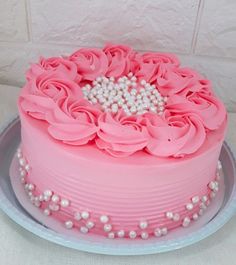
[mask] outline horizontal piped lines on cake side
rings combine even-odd
[[[165,235],[168,231],[180,226],[187,227],[192,221],[196,221],[205,211],[213,198],[212,193],[216,194],[219,189],[219,181],[220,176],[219,172],[216,172],[216,176],[205,186],[207,190],[206,195],[195,195],[183,204],[179,202],[180,208],[169,207],[164,208],[158,207],[159,211],[156,215],[154,211],[148,210],[148,213],[145,212],[145,208],[141,207],[138,212],[132,212],[133,207],[125,207],[131,211],[126,215],[124,210],[120,209],[121,216],[117,213],[110,211],[108,216],[111,216],[112,222],[103,225],[101,230],[101,225],[96,225],[97,221],[101,220],[101,216],[102,209],[98,214],[97,205],[93,208],[87,202],[84,206],[82,201],[79,207],[76,205],[74,200],[68,199],[63,195],[52,189],[47,189],[40,192],[36,183],[36,185],[29,180],[29,177],[33,171],[26,158],[25,158],[20,150],[17,150],[17,156],[19,161],[21,181],[24,185],[29,198],[36,207],[42,208],[44,214],[56,218],[64,223],[65,227],[69,230],[75,226],[82,233],[88,233],[92,228],[94,233],[103,234],[104,231],[108,238],[114,238],[120,234],[123,234],[119,231],[125,231],[126,235],[132,239],[138,237],[146,239],[151,235],[160,236]],[[77,221],[83,220],[82,223],[75,225],[71,218],[75,215],[75,211],[77,214]],[[137,223],[139,219],[139,226],[140,229],[137,228]],[[221,167],[220,163],[218,163],[219,170]],[[146,226],[148,222],[148,229]]]

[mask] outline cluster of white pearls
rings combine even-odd
[[[221,163],[218,161],[216,176],[215,180],[210,181],[207,185],[210,191],[211,192],[200,197],[197,195],[192,197],[190,202],[189,202],[185,204],[185,208],[187,211],[191,211],[196,207],[194,206],[198,206],[199,209],[197,213],[195,212],[192,216],[188,216],[182,217],[181,221],[183,227],[187,227],[191,223],[191,219],[195,221],[198,220],[199,216],[203,215],[204,211],[206,210],[209,205],[211,201],[216,195],[216,194],[219,190],[219,184],[218,180],[220,176],[220,171],[222,167]],[[179,221],[181,217],[179,213],[174,213],[171,211],[167,211],[165,214],[166,218],[173,221]],[[160,232],[158,229],[158,234],[160,234]]]
[[[169,211],[167,212],[166,213],[166,218],[172,220],[176,222],[179,221],[180,217],[181,216],[177,213],[174,213],[170,211]]]
[[[82,211],[80,212],[78,211],[74,213],[74,220],[78,222],[82,221],[84,225],[80,226],[79,231],[84,234],[88,233],[90,230],[91,229],[95,227],[95,222],[91,220],[89,220],[90,216],[90,213],[87,211]]]
[[[24,186],[26,192],[29,197],[29,198],[33,205],[37,207],[41,207],[42,203],[46,203],[46,208],[43,209],[43,213],[48,216],[50,215],[52,211],[59,211],[61,207],[63,208],[68,207],[70,203],[68,199],[62,198],[61,199],[59,195],[52,193],[54,192],[50,190],[46,190],[42,193],[37,195],[35,195],[35,188],[36,188],[34,184],[27,181],[27,177],[29,173],[30,169],[30,167],[26,159],[23,155],[21,150],[20,147],[17,151],[17,156],[19,164],[19,168],[21,179],[21,183],[25,185]]]
[[[167,234],[168,232],[168,231],[167,227],[159,228],[158,226],[154,231],[154,235],[157,237],[163,236]]]
[[[147,112],[152,112],[157,113],[161,115],[163,113],[165,106],[165,102],[167,101],[167,97],[162,97],[155,86],[150,84],[143,80],[139,83],[136,82],[137,78],[131,73],[129,73],[128,76],[119,77],[116,81],[114,77],[107,78],[103,76],[101,77],[97,77],[95,81],[93,81],[92,86],[88,84],[83,87],[82,89],[84,96],[90,103],[95,104],[99,103],[104,111],[110,111],[113,113],[117,113],[121,108],[128,115],[139,115],[143,114]]]

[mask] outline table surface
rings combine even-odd
[[[236,215],[222,228],[214,234],[207,238],[195,244],[185,248],[171,252],[145,256],[136,256],[123,257],[92,254],[66,248],[44,240],[27,231],[15,223],[10,219],[0,210],[0,240],[1,244],[0,251],[0,265],[35,265],[50,264],[71,265],[75,264],[88,265],[104,265],[108,264],[117,265],[138,265],[142,264],[149,265],[158,264],[163,265],[168,264],[175,265],[199,265],[204,264],[214,265],[218,264],[223,265],[232,264],[236,264]],[[4,126],[13,116],[17,114],[16,99],[19,92],[19,88],[4,85],[0,85],[0,127]],[[229,126],[226,140],[235,151],[236,149],[236,113],[229,113]]]

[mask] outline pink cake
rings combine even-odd
[[[158,53],[139,53],[127,46],[107,44],[103,49],[82,48],[68,57],[41,58],[38,63],[32,64],[26,75],[27,81],[20,94],[18,103],[21,122],[22,143],[17,155],[19,159],[21,180],[32,204],[50,218],[55,218],[67,229],[74,229],[74,233],[98,234],[110,238],[140,238],[144,239],[163,236],[181,226],[186,227],[201,217],[219,189],[218,174],[217,168],[221,167],[218,159],[226,131],[227,117],[224,106],[211,89],[211,82],[192,69],[180,66],[178,58],[172,54]]]

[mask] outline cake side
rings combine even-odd
[[[101,215],[109,216],[109,222],[112,226],[112,230],[116,235],[119,231],[123,230],[128,238],[130,230],[135,232],[140,237],[143,230],[139,227],[140,222],[144,221],[148,222],[148,226],[145,230],[149,235],[153,235],[156,228],[171,230],[193,220],[198,218],[216,193],[209,188],[209,183],[214,182],[216,178],[216,167],[225,132],[225,124],[215,133],[210,136],[204,147],[198,154],[193,155],[189,158],[177,159],[164,159],[155,157],[155,162],[152,156],[147,155],[146,161],[135,163],[135,156],[128,157],[130,162],[123,163],[124,158],[120,158],[120,163],[116,160],[113,164],[110,156],[99,151],[96,147],[86,146],[79,148],[70,147],[54,141],[48,136],[41,122],[33,120],[21,112],[22,132],[22,151],[27,159],[31,169],[28,179],[29,183],[36,183],[38,195],[49,190],[70,202],[69,206],[65,208],[61,207],[59,211],[51,211],[52,215],[64,223],[71,219],[75,228],[86,226],[87,219],[78,222],[74,217],[77,213],[88,212],[90,216],[89,220],[96,224],[91,232],[107,236],[104,230],[104,225],[100,220]],[[44,209],[48,209],[48,206],[40,206]],[[100,159],[99,155],[107,157]],[[169,219],[168,214],[174,217]],[[88,156],[93,153],[97,154]]]

